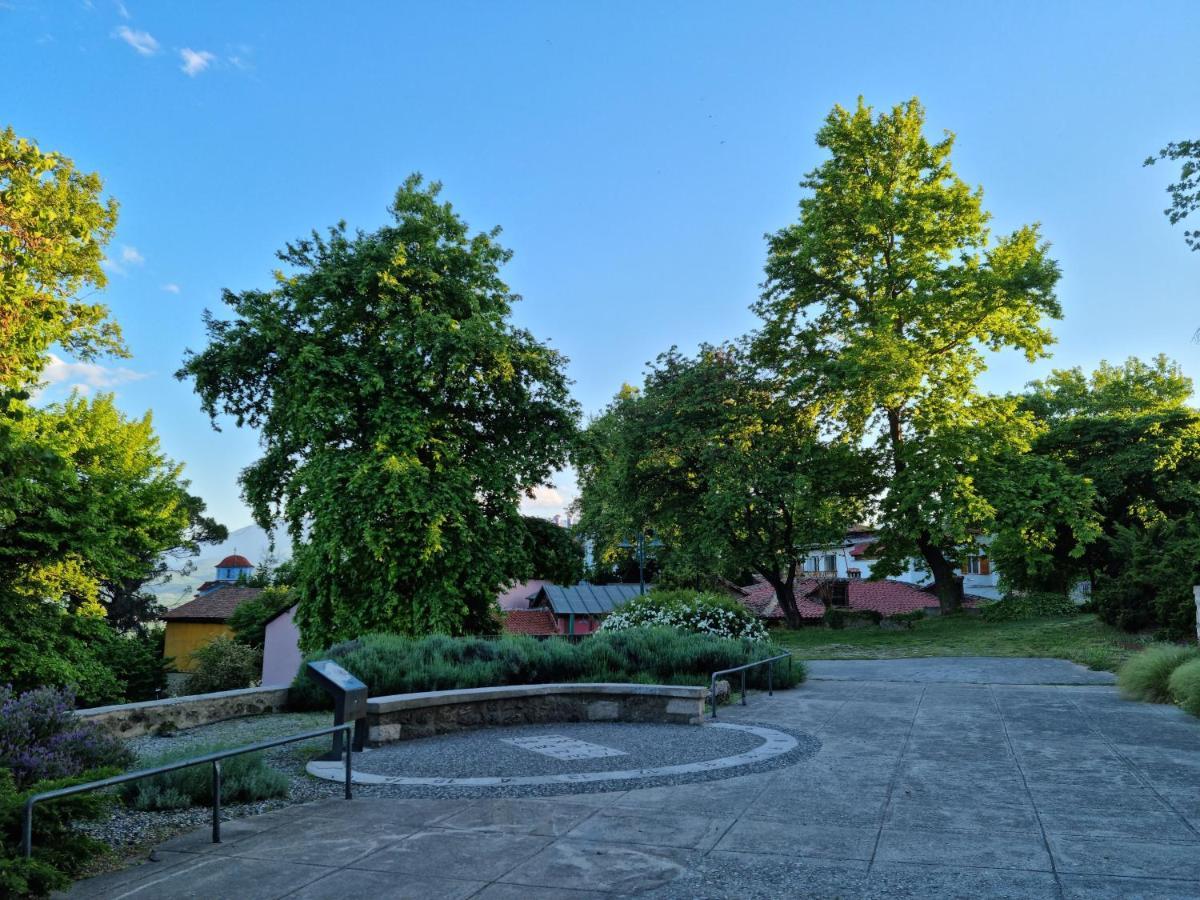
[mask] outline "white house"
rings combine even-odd
[[[874,530],[867,526],[856,526],[847,532],[846,538],[840,545],[821,548],[810,553],[803,568],[806,573],[827,575],[852,579],[868,579],[871,575],[871,569],[877,557],[873,555],[873,546],[878,538]],[[988,599],[999,599],[998,577],[987,554],[990,537],[980,537],[978,551],[962,560],[955,571],[963,576],[963,587],[965,593]],[[933,582],[932,576],[921,567],[920,560],[908,559],[905,571],[898,575],[888,576],[894,580],[925,587]]]

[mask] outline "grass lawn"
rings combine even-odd
[[[795,630],[782,628],[771,631],[773,641],[792,651],[801,659],[861,659],[947,656],[1046,657],[1067,659],[1098,670],[1115,671],[1126,658],[1151,641],[1107,626],[1091,614],[1067,617],[990,623],[977,616],[931,617],[916,623],[911,630],[884,630],[873,628],[832,630],[818,626]]]

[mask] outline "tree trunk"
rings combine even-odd
[[[777,600],[783,612],[787,625],[792,628],[801,628],[802,622],[797,605],[794,588],[794,578],[795,564],[790,567],[788,577],[780,579],[777,575],[764,573],[766,580],[771,584],[775,591]]]
[[[961,611],[962,601],[961,581],[955,576],[953,565],[931,541],[927,533],[921,535],[918,541],[918,547],[934,578],[934,588],[939,601],[940,610],[943,614]]]

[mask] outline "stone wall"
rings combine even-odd
[[[160,726],[183,729],[230,718],[282,711],[287,707],[288,685],[270,685],[261,687],[86,709],[76,711],[77,716],[96,723],[114,735],[124,738],[142,735]]]
[[[511,686],[404,694],[369,699],[367,705],[368,739],[371,746],[472,728],[560,722],[610,721],[700,724],[706,692],[703,687],[584,683]]]

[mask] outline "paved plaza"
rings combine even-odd
[[[1041,660],[938,660],[813,663],[811,680],[800,688],[720,710],[720,722],[752,723],[818,739],[818,752],[787,767],[700,783],[530,798],[444,798],[327,800],[227,823],[224,843],[214,847],[204,829],[160,846],[155,861],[77,884],[71,897],[336,898],[352,896],[434,898],[582,898],[632,895],[678,898],[881,897],[1155,898],[1200,896],[1200,723],[1176,708],[1123,701],[1105,676],[1064,662]],[[543,741],[540,748],[575,747],[562,741]]]

